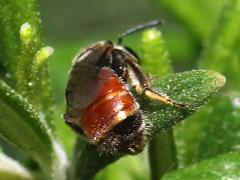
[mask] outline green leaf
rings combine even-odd
[[[240,2],[237,0],[232,0],[228,2],[225,8],[222,12],[221,17],[217,25],[214,29],[210,37],[207,42],[205,49],[201,58],[200,65],[202,68],[206,68],[214,70],[219,72],[226,76],[228,81],[227,86],[234,90],[240,90],[240,83],[239,79],[240,73],[240,35],[238,30],[240,29]]]
[[[41,44],[40,35],[40,27],[39,14],[37,10],[37,4],[35,0],[27,0],[15,1],[1,0],[0,3],[1,8],[0,9],[0,48],[2,57],[10,75],[13,80],[15,79],[15,75],[18,58],[20,47],[21,42],[20,41],[19,33],[21,25],[27,22],[31,25],[35,32],[34,40],[35,40],[37,44]]]
[[[222,96],[216,99],[198,113],[191,117],[186,121],[182,127],[177,128],[176,135],[177,145],[179,154],[179,158],[182,166],[186,166],[192,163],[201,161],[201,160],[210,158],[223,153],[240,150],[239,137],[240,121],[240,102],[239,93],[234,95]]]
[[[174,130],[174,136],[176,144],[176,146],[178,154],[178,158],[179,166],[182,167],[196,162],[196,155],[198,147],[199,138],[201,133],[204,133],[204,124],[206,116],[212,108],[209,108],[204,107],[199,111],[188,118],[182,123],[179,124]],[[206,106],[211,107],[211,105]]]
[[[233,97],[223,97],[219,98],[212,103],[211,104],[211,110],[205,115],[204,124],[201,132],[199,135],[198,148],[196,152],[196,160],[206,159],[217,155],[223,153],[230,151],[240,151],[240,140],[239,142],[240,134],[240,96],[235,96]]]
[[[53,140],[50,129],[47,126],[43,119],[36,114],[32,106],[20,96],[12,89],[4,83],[5,82],[0,81],[0,119],[1,117],[0,126],[0,135],[5,139],[16,147],[24,151],[28,155],[39,163],[42,169],[47,176],[51,177],[52,175],[54,176],[58,173],[62,174],[67,162],[63,152],[58,144]],[[58,170],[61,169],[61,171]]]
[[[16,161],[12,159],[1,153],[0,154],[0,179],[11,180],[30,180],[34,179],[28,170],[26,169],[22,166]]]
[[[235,153],[230,153],[224,154],[208,160],[205,160],[197,164],[192,165],[186,168],[181,169],[168,174],[162,178],[164,179],[162,180],[183,180],[181,179],[188,180],[192,180],[192,179],[196,180],[209,179],[207,180],[228,179],[239,179],[240,177],[240,156],[239,152],[233,152]]]
[[[43,55],[42,50],[44,49],[41,34],[40,21],[37,0],[27,0],[15,1],[1,0],[0,3],[1,8],[0,11],[0,50],[2,57],[1,57],[6,66],[8,73],[12,80],[11,84],[14,84],[18,93],[24,96],[34,107],[39,112],[46,117],[45,119],[50,127],[53,127],[53,116],[54,112],[52,102],[51,104],[52,96],[49,81],[46,60],[49,57]],[[52,50],[44,52],[50,52],[47,54],[51,54]],[[41,65],[39,65],[39,61],[41,61]],[[45,60],[38,60],[41,59]]]
[[[164,105],[157,101],[153,101],[149,99],[140,99],[141,108],[145,113],[151,127],[150,132],[151,134],[155,134],[169,127],[171,127],[181,120],[185,118],[191,114],[195,111],[201,106],[205,104],[210,99],[212,95],[216,94],[221,87],[225,84],[225,77],[218,73],[213,71],[201,70],[194,70],[190,71],[181,73],[177,73],[161,79],[157,79],[153,81],[153,87],[157,90],[162,91],[175,101],[180,102],[188,106],[188,109],[184,109],[178,108],[168,105]]]
[[[239,135],[240,123],[240,96],[235,95],[230,97],[228,96],[222,96],[217,98],[207,106],[199,112],[194,115],[187,120],[183,125],[176,128],[175,135],[176,140],[179,154],[179,159],[182,166],[185,166],[192,163],[197,162],[201,160],[213,157],[219,154],[225,153],[231,151],[239,151],[240,149]]]
[[[199,1],[191,0],[181,0],[177,2],[173,0],[155,0],[160,6],[166,10],[171,14],[178,20],[182,22],[189,30],[195,34],[197,38],[201,40],[201,39],[206,38],[216,21],[218,17],[218,15],[223,6],[225,2],[224,0],[215,1],[213,0],[203,0]]]

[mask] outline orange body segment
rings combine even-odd
[[[102,68],[98,75],[98,79],[102,81],[98,96],[94,102],[90,104],[82,118],[80,123],[83,129],[85,134],[89,139],[92,143],[96,144],[98,142],[107,135],[107,134],[114,126],[118,124],[129,116],[135,113],[139,109],[139,105],[120,79],[117,76],[112,70]]]

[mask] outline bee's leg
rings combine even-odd
[[[165,104],[167,104],[177,107],[183,108],[187,108],[187,106],[183,104],[173,100],[166,95],[160,93],[155,91],[150,88],[146,87],[148,88],[145,87],[143,90],[144,95],[154,100],[157,100]]]
[[[150,82],[141,70],[140,66],[137,64],[132,60],[128,58],[127,57],[126,62],[128,65],[128,78],[133,87],[135,88],[138,94],[142,94],[149,98],[162,102],[162,103],[178,107],[183,108],[188,108],[187,106],[181,103],[175,101],[170,98],[166,95],[157,92],[150,87]]]

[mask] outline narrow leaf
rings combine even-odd
[[[200,111],[189,118],[183,125],[176,128],[175,135],[181,166],[186,166],[193,163],[201,161],[201,160],[210,158],[220,154],[232,151],[240,151],[240,140],[239,142],[240,134],[240,100],[239,95],[234,95],[232,96],[221,96],[216,98],[210,103]]]
[[[61,168],[63,166],[59,162],[58,167],[55,167],[55,163],[59,160],[59,155],[64,161],[63,152],[59,153],[59,149],[60,149],[52,139],[51,132],[45,123],[34,111],[33,107],[26,102],[23,98],[14,92],[15,91],[0,80],[0,119],[1,117],[0,126],[0,135],[16,147],[22,150],[32,158],[38,162],[43,170],[48,177],[56,174],[52,173],[57,169]]]
[[[165,129],[174,125],[181,120],[185,118],[191,114],[195,111],[201,106],[205,104],[209,100],[211,96],[218,92],[219,89],[223,86],[225,82],[225,78],[220,74],[216,72],[203,70],[195,70],[182,73],[177,73],[164,78],[153,81],[153,86],[156,90],[160,90],[165,93],[174,100],[182,103],[189,107],[186,109],[177,108],[169,105],[164,105],[160,102],[154,101],[147,99],[140,100],[140,102],[142,109],[145,113],[149,122],[152,127],[150,131],[153,134],[157,133]]]
[[[221,17],[217,25],[214,29],[210,37],[207,41],[207,43],[202,55],[200,63],[201,68],[209,69],[217,71],[225,75],[228,80],[227,86],[228,86],[233,90],[240,90],[240,83],[239,79],[240,73],[240,36],[239,32],[240,26],[240,2],[237,0],[231,0],[226,5],[222,12]]]
[[[16,161],[12,159],[1,153],[0,154],[0,179],[7,180],[30,180],[34,179],[28,170],[26,169]]]
[[[240,96],[234,96],[232,97],[223,97],[219,98],[213,102],[209,108],[214,107],[209,113],[207,113],[204,119],[203,123],[203,127],[201,132],[199,135],[198,148],[196,152],[196,159],[197,161],[208,158],[213,157],[219,154],[231,151],[240,151],[240,140],[239,142],[240,134]]]
[[[168,174],[162,178],[164,179],[162,180],[178,180],[182,179],[186,180],[190,180],[195,179],[193,180],[212,179],[239,179],[240,177],[240,156],[239,152],[233,152],[235,153],[230,153],[224,154],[208,160],[203,161],[197,164],[192,165],[186,168],[181,169]]]
[[[21,25],[27,22],[31,25],[34,30],[36,30],[35,34],[38,36],[34,36],[36,43],[40,43],[40,27],[39,14],[37,10],[37,5],[36,0],[27,0],[15,1],[1,0],[0,3],[0,40],[0,49],[2,57],[10,75],[11,79],[15,80],[15,75],[18,58],[20,47],[20,41],[19,32]]]
[[[20,94],[24,96],[34,107],[38,111],[44,116],[46,117],[45,119],[50,127],[53,127],[53,116],[54,112],[52,102],[51,104],[52,97],[48,75],[47,64],[43,62],[41,66],[41,71],[34,71],[34,61],[39,51],[43,46],[43,42],[41,34],[41,21],[39,15],[38,8],[38,4],[36,0],[26,0],[16,1],[0,0],[0,52],[2,61],[5,65],[7,70],[7,76],[11,78],[11,84],[16,87],[16,91]]]
[[[178,154],[178,158],[179,166],[181,167],[186,166],[192,164],[196,162],[196,157],[200,135],[202,133],[204,133],[204,124],[206,116],[212,111],[211,105],[207,105],[207,107],[205,107],[200,110],[196,113],[195,113],[184,121],[185,122],[181,123],[175,128],[174,135],[176,142],[176,146]]]

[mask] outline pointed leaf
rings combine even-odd
[[[38,4],[36,0],[26,0],[16,1],[0,0],[0,52],[2,61],[6,67],[7,71],[6,75],[12,82],[10,83],[15,85],[17,92],[25,97],[29,102],[35,106],[34,108],[38,111],[45,116],[49,126],[52,127],[54,122],[52,122],[54,113],[53,106],[51,102],[52,98],[46,63],[41,64],[41,70],[37,72],[33,70],[36,63],[33,61],[37,60],[38,53],[41,49],[43,45],[43,41],[41,35],[41,21],[39,16],[40,14],[38,11]]]
[[[22,97],[15,93],[16,92],[4,83],[5,82],[0,81],[0,119],[1,117],[0,126],[0,135],[16,147],[24,151],[28,155],[39,163],[45,174],[49,176],[57,175],[53,173],[58,169],[63,167],[61,166],[66,166],[66,157],[64,157],[64,153],[59,145],[52,138],[50,130],[45,123],[34,111],[31,105],[26,102]],[[62,170],[57,173],[64,172]],[[57,166],[54,164],[58,163]]]
[[[168,105],[163,105],[162,103],[145,98],[144,100],[140,99],[140,103],[142,108],[146,115],[150,125],[152,128],[150,133],[155,133],[172,126],[181,120],[185,118],[195,111],[209,100],[211,96],[218,92],[219,89],[223,86],[225,82],[225,78],[220,74],[216,72],[203,70],[195,70],[182,73],[177,73],[164,78],[153,81],[153,86],[156,90],[160,90],[165,93],[174,100],[182,103],[188,106],[188,109],[184,109],[178,108]]]
[[[34,179],[28,170],[26,169],[16,161],[12,159],[1,153],[0,154],[0,179],[11,180],[30,180]]]
[[[186,180],[190,180],[195,179],[193,180],[211,179],[215,180],[220,179],[239,179],[240,177],[240,156],[239,152],[233,152],[235,153],[230,153],[224,154],[208,160],[203,161],[197,164],[192,165],[186,168],[181,169],[168,174],[162,178],[164,179],[162,180],[179,180],[183,179]]]
[[[39,14],[37,10],[37,5],[36,0],[27,0],[15,1],[1,0],[0,3],[1,8],[0,9],[0,48],[2,57],[10,75],[12,79],[15,79],[15,73],[20,47],[20,43],[19,32],[20,28],[23,23],[28,22],[33,28],[36,32],[34,33],[38,35],[34,37],[36,44],[41,43],[40,36],[40,27]]]

